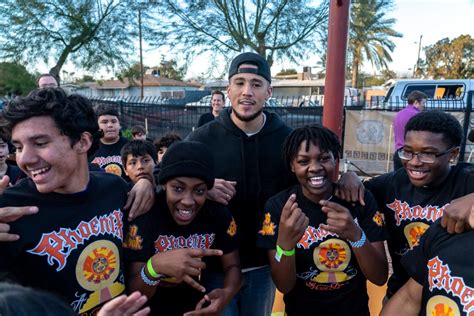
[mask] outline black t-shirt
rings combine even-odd
[[[284,295],[285,310],[288,315],[369,315],[367,290],[366,289],[366,278],[360,269],[356,258],[348,241],[341,239],[336,235],[323,229],[319,226],[326,223],[327,217],[321,210],[321,206],[307,199],[301,191],[301,186],[297,185],[283,191],[271,198],[265,205],[265,213],[257,239],[257,246],[268,249],[275,249],[278,236],[278,226],[282,209],[291,194],[296,193],[296,201],[301,209],[309,219],[309,224],[303,236],[296,246],[296,282],[294,287],[289,293]],[[366,207],[356,206],[354,207],[334,197],[330,200],[340,204],[349,209],[353,217],[363,230],[370,242],[386,240],[386,236],[381,213],[377,211],[375,200],[370,193],[365,196]]]
[[[442,228],[438,220],[427,231],[422,237],[419,244],[406,254],[402,259],[402,263],[409,275],[420,284],[423,285],[423,290],[420,315],[474,315],[474,230],[459,234],[450,234]]]
[[[199,127],[209,122],[214,120],[214,118],[215,118],[213,114],[209,112],[210,113],[205,113],[200,116],[198,121],[198,125],[197,126]]]
[[[89,315],[96,313],[104,302],[123,293],[125,286],[122,263],[123,215],[122,207],[125,203],[127,194],[125,182],[118,177],[103,173],[90,173],[90,181],[86,190],[75,194],[39,193],[31,179],[23,179],[16,185],[5,190],[0,199],[0,207],[9,206],[38,206],[39,210],[37,214],[25,216],[10,224],[12,233],[17,233],[22,237],[16,242],[0,243],[0,271],[8,271],[9,277],[26,286],[36,287],[53,292],[63,298],[78,314]]]
[[[183,226],[178,225],[174,220],[171,215],[166,202],[166,191],[161,191],[157,196],[154,207],[146,214],[125,225],[127,229],[124,244],[125,261],[130,262],[147,262],[154,254],[180,248],[210,248],[222,250],[225,255],[237,249],[237,227],[227,207],[219,203],[207,200],[202,208],[190,224]],[[152,312],[162,315],[181,315],[185,312],[194,310],[196,304],[204,295],[185,283],[177,284],[166,278],[158,285],[156,293],[150,301]],[[203,274],[207,271],[222,271],[222,265],[219,257],[203,257],[206,264]]]
[[[7,165],[7,170],[5,174],[5,175],[9,176],[10,180],[10,184],[14,185],[21,179],[26,177],[26,176],[21,170],[21,169],[16,166],[8,164]]]
[[[401,256],[418,243],[419,238],[427,229],[433,223],[442,216],[444,208],[454,199],[465,195],[474,192],[474,175],[470,175],[468,171],[462,166],[453,166],[447,178],[440,186],[435,188],[419,187],[412,186],[404,168],[372,179],[365,183],[367,189],[373,193],[381,210],[385,215],[386,226],[389,237],[387,241],[393,265],[393,273],[389,280],[387,292],[388,296],[393,295],[408,280],[408,276],[400,263]]]
[[[99,148],[96,152],[90,159],[91,163],[98,165],[108,173],[115,174],[123,178],[128,181],[129,179],[125,174],[120,153],[123,146],[129,142],[129,140],[123,137],[120,137],[119,141],[113,144],[105,144],[101,142]]]

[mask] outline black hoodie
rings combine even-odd
[[[264,111],[266,118],[265,126],[256,134],[249,137],[233,123],[230,117],[231,109],[226,109],[213,121],[199,128],[190,134],[187,139],[202,142],[209,146],[214,156],[215,164],[215,177],[237,182],[236,190],[238,194],[229,202],[229,207],[237,223],[239,235],[239,246],[242,268],[258,267],[268,264],[266,250],[256,248],[256,238],[265,203],[270,197],[295,183],[294,177],[286,167],[282,157],[282,146],[285,138],[292,130],[275,114]]]

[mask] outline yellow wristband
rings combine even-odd
[[[150,258],[147,263],[147,271],[149,274],[151,276],[156,279],[158,279],[161,275],[156,272],[153,267],[152,262],[152,258]]]

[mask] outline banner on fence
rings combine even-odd
[[[344,158],[352,162],[365,172],[371,174],[379,174],[388,172],[393,170],[392,156],[394,152],[393,127],[392,125],[396,112],[381,111],[353,110],[346,110],[346,117],[344,139]],[[463,124],[464,117],[464,113],[460,112],[449,112],[454,116]],[[466,148],[466,160],[471,157],[468,157],[473,146],[468,142]],[[469,125],[473,128],[474,121]]]
[[[384,173],[392,169],[392,156],[394,149],[392,122],[396,112],[374,111],[366,111],[362,110],[358,111],[347,110],[346,115],[344,142],[344,159],[351,161],[364,171],[370,174],[378,173],[376,174]]]

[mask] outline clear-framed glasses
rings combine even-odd
[[[438,153],[425,153],[423,152],[417,153],[403,149],[399,149],[398,151],[398,155],[400,159],[409,161],[409,160],[413,159],[414,156],[417,156],[418,160],[423,163],[434,163],[438,157],[442,156],[449,153],[457,147],[452,147]]]

